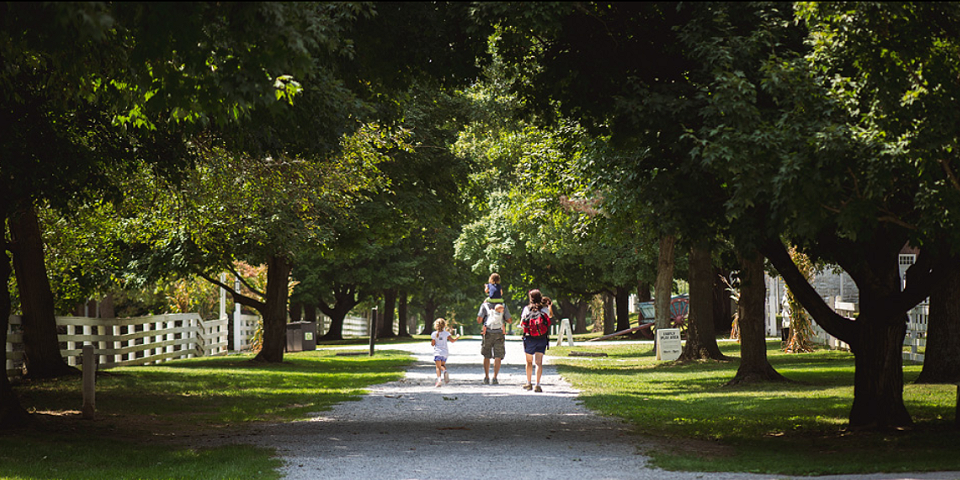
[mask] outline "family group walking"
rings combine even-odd
[[[503,300],[503,292],[498,274],[493,273],[485,287],[487,297],[480,307],[477,320],[481,327],[481,353],[483,357],[484,384],[498,384],[498,376],[505,353],[505,340],[506,326],[513,321],[508,307]],[[526,364],[526,382],[523,389],[542,392],[541,382],[543,357],[549,342],[549,328],[554,318],[552,302],[548,297],[544,297],[538,289],[528,291],[528,303],[524,307],[521,314],[521,323]],[[458,339],[446,329],[446,321],[440,317],[434,323],[434,331],[431,337],[437,374],[436,387],[449,382],[449,374],[446,368],[446,361],[448,354],[448,343],[454,342]],[[493,377],[489,377],[491,360],[493,360]],[[536,384],[532,382],[535,370]]]

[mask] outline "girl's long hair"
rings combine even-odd
[[[533,289],[528,292],[529,305],[530,310],[534,310],[538,311],[543,308],[543,298],[541,293],[539,289]]]

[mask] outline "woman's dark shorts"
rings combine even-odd
[[[542,354],[546,352],[549,340],[547,336],[541,337],[524,337],[523,342],[525,353],[532,355],[538,352]]]

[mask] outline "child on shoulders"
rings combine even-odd
[[[498,273],[492,273],[489,278],[487,283],[485,285],[485,291],[488,297],[486,301],[490,303],[503,303],[503,291],[500,282],[500,277]]]

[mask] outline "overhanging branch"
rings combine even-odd
[[[857,325],[855,321],[851,321],[840,315],[827,305],[823,299],[810,284],[790,257],[789,252],[779,239],[772,239],[764,244],[760,250],[763,255],[770,260],[800,303],[810,314],[817,323],[828,333],[852,346],[856,344],[856,333]]]

